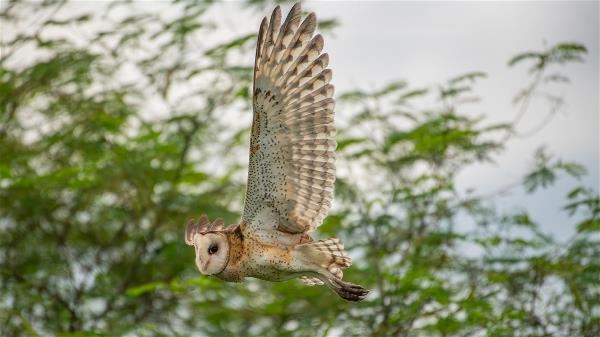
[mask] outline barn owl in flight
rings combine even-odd
[[[322,52],[324,41],[320,34],[313,36],[317,23],[315,13],[310,13],[301,23],[301,8],[296,3],[282,25],[279,5],[273,12],[269,21],[263,19],[259,29],[254,70],[253,106],[254,111],[251,134],[248,180],[243,213],[240,224],[223,228],[223,220],[217,219],[211,224],[205,214],[197,221],[191,220],[186,227],[185,242],[194,248],[196,266],[202,274],[215,276],[228,282],[241,282],[248,276],[270,281],[279,281],[298,278],[307,285],[325,285],[348,301],[359,301],[365,298],[369,291],[363,287],[342,281],[342,269],[350,267],[351,261],[339,240],[335,238],[315,241],[309,233],[322,223],[328,212],[332,202],[335,176],[335,140],[333,86],[329,83],[333,74],[328,67],[328,55]]]

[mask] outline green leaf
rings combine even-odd
[[[521,53],[515,56],[509,60],[508,65],[510,66],[514,66],[525,61],[533,59],[534,60],[539,62],[546,57],[545,56],[545,55],[541,53],[537,52],[524,52],[526,53]]]
[[[461,82],[467,81],[468,82],[474,82],[479,79],[487,77],[486,73],[477,71],[479,72],[470,72],[463,75],[458,76],[449,80],[448,83],[453,84],[457,84]]]
[[[338,151],[342,151],[347,147],[355,144],[359,144],[364,143],[368,141],[368,139],[364,138],[349,138],[337,141],[337,149]]]
[[[579,223],[576,228],[578,233],[583,233],[600,232],[600,218],[595,218],[597,219],[587,219]]]
[[[415,89],[402,94],[398,99],[397,102],[398,104],[403,103],[410,99],[421,97],[427,94],[430,91],[427,89]]]
[[[128,296],[135,297],[143,295],[149,292],[154,292],[154,291],[167,288],[167,287],[168,286],[161,282],[151,282],[139,286],[133,287],[127,289],[126,293]]]
[[[407,87],[407,83],[404,81],[397,81],[389,84],[380,90],[374,93],[375,98],[376,97],[380,97],[385,96],[403,89]]]

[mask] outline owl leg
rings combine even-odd
[[[343,280],[337,277],[326,269],[321,267],[316,267],[312,272],[304,274],[313,279],[318,279],[342,298],[349,301],[361,301],[367,296],[370,291],[362,286],[343,281]]]
[[[351,262],[338,239],[327,239],[304,244],[297,246],[295,252],[302,262],[300,263],[304,268],[306,273],[305,277],[318,279],[344,299],[351,301],[359,301],[365,298],[369,291],[361,286],[342,281],[342,269],[350,266]]]
[[[339,239],[331,238],[332,239],[321,240],[303,244],[297,246],[296,251],[300,253],[305,261],[311,263],[324,267],[337,277],[337,278],[342,279],[343,275],[342,269],[348,268],[352,263]]]

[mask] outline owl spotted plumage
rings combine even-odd
[[[223,228],[223,220],[217,219],[212,224],[204,214],[198,221],[191,221],[186,228],[186,243],[194,247],[196,254],[196,264],[201,273],[232,282],[242,282],[246,276],[272,281],[281,281],[298,277],[307,285],[325,284],[344,299],[354,301],[362,300],[369,292],[362,287],[342,281],[342,270],[351,266],[351,261],[339,240],[335,238],[315,241],[308,233],[320,225],[331,207],[335,177],[335,139],[333,87],[330,83],[332,72],[328,67],[328,54],[322,53],[323,37],[314,34],[316,27],[316,16],[312,12],[301,22],[300,4],[295,4],[282,25],[280,7],[274,10],[269,21],[265,17],[260,26],[254,68],[253,117],[250,147],[248,181],[244,207],[240,224]]]

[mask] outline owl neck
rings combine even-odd
[[[239,224],[233,228],[225,231],[226,236],[229,244],[228,261],[224,269],[219,273],[215,275],[222,279],[229,281],[241,281],[237,279],[241,276],[234,271],[239,269],[239,265],[243,260],[245,243],[244,241],[244,237],[241,226]]]
[[[244,237],[241,226],[237,225],[231,230],[227,232],[227,236],[229,243],[230,247],[229,252],[229,263],[237,264],[241,259],[244,253]]]

